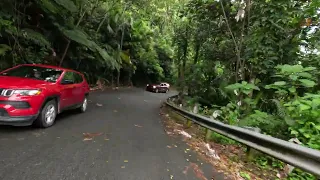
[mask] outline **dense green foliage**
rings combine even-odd
[[[189,101],[201,103],[203,112],[209,115],[214,111],[219,112],[221,121],[233,125],[258,127],[265,133],[286,140],[297,138],[306,146],[320,150],[320,97],[318,81],[319,77],[320,59],[318,54],[319,24],[318,25],[320,1],[276,0],[247,0],[239,1],[189,0],[180,12],[180,18],[179,23],[175,29],[174,43],[175,51],[175,63],[178,67],[179,90],[189,93]],[[293,174],[291,178],[316,179],[313,177],[299,174]]]
[[[39,63],[56,65],[76,69],[85,73],[90,83],[95,83],[98,78],[102,78],[111,83],[115,80],[119,87],[119,83],[127,84],[143,82],[164,80],[165,76],[171,78],[172,58],[173,52],[170,47],[170,25],[176,2],[139,1],[89,0],[27,0],[23,1],[13,0],[2,0],[0,4],[1,8],[0,15],[0,59],[0,70],[22,63]]]

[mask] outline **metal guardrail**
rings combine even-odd
[[[168,106],[181,115],[206,128],[253,148],[291,165],[302,169],[315,175],[320,177],[320,151],[309,148],[290,142],[279,139],[266,135],[255,132],[239,127],[228,125],[218,121],[196,114],[189,112],[178,107],[170,102],[171,99],[177,97],[177,95],[171,97],[167,99],[166,104]]]

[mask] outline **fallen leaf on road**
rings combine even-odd
[[[100,107],[103,105],[98,103],[96,105]]]
[[[189,163],[191,164],[187,167],[186,168],[183,172],[184,174],[188,174],[187,173],[190,167],[194,170],[193,171],[198,178],[202,180],[208,180],[204,175],[203,171],[200,169],[198,165],[194,163]]]
[[[83,133],[84,138],[83,141],[88,141],[93,140],[94,137],[102,135],[104,133]]]
[[[108,161],[105,162],[108,163]]]
[[[119,112],[116,110],[114,110],[114,112]]]
[[[187,132],[178,130],[179,134],[180,134],[187,138],[191,138],[192,136],[189,134]]]
[[[91,138],[84,138],[83,141],[91,141],[93,139]]]
[[[125,168],[125,166],[121,166],[121,168]]]
[[[169,172],[169,169],[166,170]]]
[[[173,175],[170,175],[170,179],[173,179]]]
[[[135,126],[141,128],[142,126],[135,124]]]
[[[174,147],[177,147],[177,145],[174,145]]]
[[[167,145],[168,148],[173,148],[171,146]]]
[[[110,139],[106,138],[103,140],[107,141]]]
[[[125,163],[128,163],[128,160],[124,160]]]
[[[31,133],[37,137],[40,137],[42,135],[39,133]]]

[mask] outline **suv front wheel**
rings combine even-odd
[[[88,103],[88,99],[86,95],[80,107],[79,108],[80,112],[83,113],[87,110]]]
[[[35,125],[42,128],[46,128],[52,126],[54,124],[57,114],[57,105],[55,101],[56,100],[49,100],[42,109],[38,117],[35,122]]]

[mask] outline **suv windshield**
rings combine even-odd
[[[29,78],[51,82],[56,82],[62,73],[62,70],[55,69],[36,66],[20,66],[13,69],[7,71],[0,74],[0,76],[11,76],[18,77]]]

